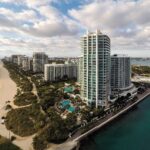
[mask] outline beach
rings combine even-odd
[[[6,104],[7,106],[6,101],[13,101],[13,97],[15,96],[17,89],[16,85],[11,79],[9,76],[9,74],[7,70],[3,67],[3,64],[0,60],[0,119],[2,116],[6,116],[7,111],[5,109]],[[2,135],[8,138],[9,136],[9,132],[5,127],[5,125],[2,125],[0,122],[0,135]]]
[[[9,72],[3,67],[3,64],[0,60],[0,135],[4,136],[4,137],[8,138],[13,135],[17,137],[17,138],[13,143],[20,147],[23,150],[32,150],[32,141],[33,135],[28,137],[23,137],[23,138],[18,136],[14,134],[8,130],[6,129],[5,125],[1,123],[1,118],[2,116],[6,116],[7,112],[5,109],[6,103],[8,101],[10,101],[10,104],[13,104],[13,100],[17,90],[17,86],[16,86],[15,82],[13,82],[9,76]]]

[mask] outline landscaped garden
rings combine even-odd
[[[45,125],[45,115],[40,112],[40,109],[38,104],[34,104],[31,106],[23,108],[13,109],[7,113],[6,120],[5,122],[7,129],[11,130],[13,132],[18,135],[23,136],[27,136],[31,135],[35,133]]]
[[[19,106],[23,106],[28,105],[34,103],[38,102],[37,101],[37,99],[36,95],[35,95],[31,92],[27,92],[25,93],[21,93],[16,95],[14,102],[15,105]]]

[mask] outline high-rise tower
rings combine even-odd
[[[114,94],[116,90],[117,91],[122,91],[128,88],[130,88],[131,84],[131,72],[130,57],[123,55],[116,55],[116,54],[111,57],[111,89]]]
[[[88,104],[96,107],[101,106],[106,106],[109,98],[110,92],[110,38],[106,35],[103,34],[99,31],[94,32],[96,33],[88,33],[81,38],[81,42],[83,57],[83,91],[82,95],[83,95]]]

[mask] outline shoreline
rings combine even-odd
[[[7,69],[5,68],[4,67],[2,62],[0,60],[0,120],[2,116],[6,116],[6,115],[8,111],[6,109],[5,111],[6,104],[7,106],[6,102],[9,101],[11,102],[9,103],[12,103],[14,99],[14,97],[17,91],[17,87],[14,81],[13,82],[9,76],[9,73]],[[9,136],[9,130],[6,129],[5,124],[1,124],[0,122],[0,134],[3,136],[8,138]]]
[[[148,93],[138,100],[132,104],[120,111],[116,114],[105,121],[97,126],[84,133],[72,141],[79,142],[80,141],[84,138],[93,133],[99,129],[106,125],[112,121],[117,118],[121,115],[123,114],[134,107],[135,106],[141,102],[147,97],[150,95],[150,90],[149,93]]]
[[[101,129],[113,121],[118,118],[122,115],[126,113],[141,102],[146,98],[149,96],[150,96],[150,90],[149,88],[149,92],[138,100],[126,108],[125,108],[113,116],[97,126],[88,131],[75,139],[74,138],[74,142],[75,142],[77,143],[75,147],[69,150],[79,150],[80,146],[80,144],[84,139],[93,134],[97,131]]]
[[[10,104],[15,110],[15,108],[19,108],[18,106],[14,105],[13,100],[14,102],[14,97],[17,92],[17,86],[15,82],[10,78],[8,70],[3,66],[3,63],[0,59],[0,121],[2,116],[6,116],[8,111],[6,109],[5,111],[6,102],[9,101],[11,102],[7,104]],[[21,137],[15,134],[6,128],[5,124],[1,124],[1,121],[0,124],[0,135],[1,135],[9,139],[11,135],[16,137],[16,140],[13,141],[14,144],[18,146],[23,150],[32,150],[32,139],[34,135],[26,137]]]

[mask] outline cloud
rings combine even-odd
[[[32,8],[36,8],[40,6],[46,6],[52,2],[54,0],[25,0],[24,2],[27,6]]]
[[[84,26],[88,29],[91,30],[95,30],[99,27],[102,31],[102,32],[107,34],[111,37],[112,43],[112,49],[118,48],[123,49],[130,50],[135,49],[140,51],[142,47],[142,49],[149,49],[150,33],[150,14],[150,8],[149,10],[150,5],[150,1],[148,0],[141,0],[137,1],[131,0],[116,1],[112,0],[95,0],[95,1],[88,4],[82,5],[79,8],[70,10],[69,11],[70,16],[77,20],[80,24]]]
[[[77,22],[62,14],[55,8],[51,6],[44,6],[46,5],[38,7],[38,9],[30,9],[22,10],[18,12],[15,12],[11,10],[4,8],[0,8],[0,13],[1,11],[0,18],[0,25],[3,26],[15,28],[27,34],[30,34],[34,36],[43,37],[47,37],[58,36],[69,35],[67,36],[78,34],[80,30],[80,27],[78,23]]]
[[[38,20],[38,18],[36,12],[32,10],[23,10],[19,12],[17,12],[4,8],[0,8],[0,16],[7,19],[12,21],[13,22],[17,22],[15,23],[23,21],[29,22],[33,22]]]
[[[70,35],[74,35],[79,33],[80,28],[78,23],[64,15],[63,15],[55,8],[51,6],[42,6],[38,8],[39,14],[41,15],[42,19],[39,21],[35,22],[33,26],[28,26],[24,28],[23,27],[23,32],[24,31],[30,34],[41,37],[48,37],[57,36]]]
[[[80,1],[72,10],[73,0],[23,0],[25,1],[17,0],[1,0],[0,2],[1,4],[6,3],[0,6],[0,44],[2,45],[0,51],[4,52],[2,48],[6,50],[6,54],[11,48],[11,52],[19,52],[19,49],[21,53],[31,54],[31,51],[38,50],[45,51],[52,56],[60,55],[59,56],[65,55],[72,56],[76,56],[80,55],[80,37],[86,29],[93,31],[95,31],[97,28],[102,30],[102,32],[110,36],[112,45],[112,49],[114,52],[120,50],[121,53],[125,52],[132,55],[134,50],[143,55],[142,51],[148,52],[150,45],[150,8],[150,0],[136,0],[138,1],[130,0],[86,0]],[[59,8],[64,7],[68,12],[60,10],[56,7],[55,3],[59,4]],[[4,7],[8,5],[10,7]],[[71,4],[71,10],[69,7]],[[148,55],[150,56],[150,52]]]
[[[0,7],[0,44],[2,45],[0,50],[1,54],[5,52],[6,53],[12,52],[9,54],[15,53],[20,51],[21,54],[27,54],[31,55],[33,51],[44,51],[53,56],[57,56],[59,53],[59,56],[72,56],[80,54],[79,46],[79,42],[78,37],[75,36],[80,32],[80,28],[78,23],[66,15],[61,13],[58,9],[50,5],[46,4],[51,1],[42,2],[40,1],[36,2],[36,1],[31,2],[26,0],[24,2],[26,7],[22,7],[23,3],[19,3],[19,1],[16,1],[19,8],[17,11],[10,9],[6,7]],[[4,2],[6,2],[12,4],[13,0],[8,0]]]

